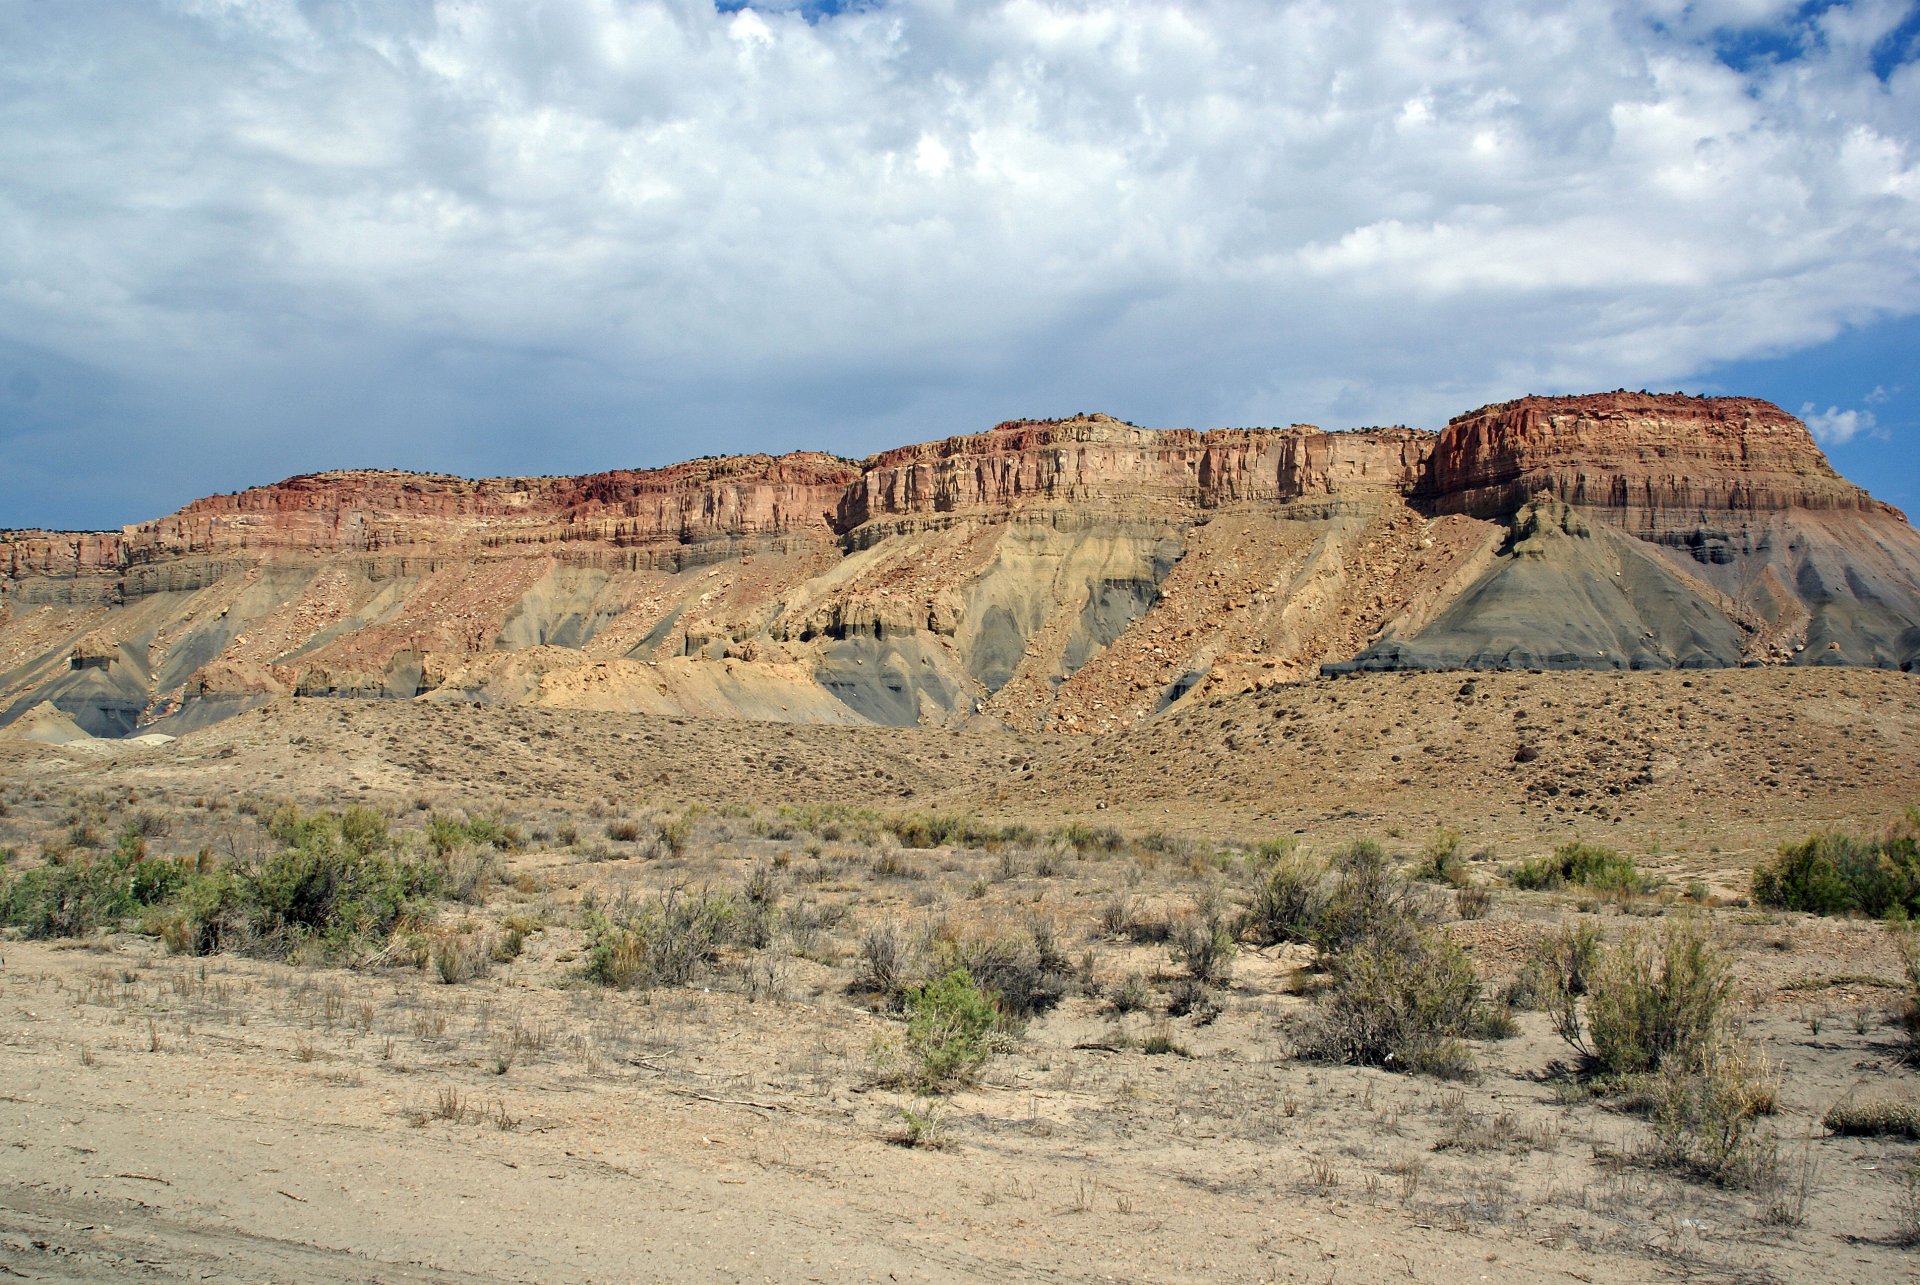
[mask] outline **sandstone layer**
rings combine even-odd
[[[452,699],[717,717],[1112,730],[1220,691],[1246,691],[1350,668],[1651,668],[1816,662],[1910,668],[1920,657],[1920,541],[1902,516],[1836,475],[1799,421],[1763,401],[1617,394],[1511,401],[1458,417],[1438,434],[1400,427],[1327,433],[1312,427],[1154,431],[1104,416],[1024,422],[885,452],[859,464],[820,454],[731,458],[570,478],[483,479],[366,471],[329,472],[195,502],[171,516],[105,533],[0,534],[0,724],[49,701],[95,735],[184,730],[284,695]]]

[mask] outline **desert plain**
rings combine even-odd
[[[14,879],[53,852],[139,839],[149,860],[256,863],[284,845],[289,817],[377,813],[395,852],[441,852],[453,880],[413,905],[394,936],[341,953],[237,947],[202,955],[152,922],[0,946],[0,1274],[43,1281],[916,1280],[1903,1280],[1912,1272],[1912,1138],[1827,1128],[1835,1106],[1915,1102],[1920,1089],[1899,1012],[1909,986],[1893,933],[1867,917],[1819,917],[1755,904],[1753,868],[1816,831],[1884,834],[1920,793],[1920,687],[1911,675],[1876,670],[1758,668],[1694,672],[1365,674],[1220,697],[1116,733],[786,725],[447,703],[285,698],[163,743],[7,736],[0,751],[0,837]],[[1646,1101],[1593,1089],[1547,1013],[1511,998],[1539,943],[1571,924],[1615,942],[1684,925],[1704,930],[1730,967],[1732,1024],[1778,1090],[1746,1135],[1755,1166],[1715,1176],[1660,1149]],[[1331,975],[1309,942],[1264,940],[1246,919],[1273,860],[1330,859],[1360,839],[1378,844],[1433,933],[1461,948],[1504,1029],[1462,1041],[1463,1062],[1438,1074],[1332,1061],[1306,1048]],[[993,1031],[977,1069],[935,1086],[915,1077],[908,1035],[911,988],[961,959],[1021,987],[1030,1007]],[[725,905],[730,923],[685,967],[595,974],[594,932],[644,922],[676,897]],[[1637,863],[1638,890],[1519,889],[1511,871],[1574,841],[1605,846]],[[1233,939],[1211,980],[1196,988],[1179,931],[1194,922],[1224,924]],[[1444,848],[1447,878],[1415,877]]]

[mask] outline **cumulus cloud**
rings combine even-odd
[[[48,7],[1,0],[0,376],[35,395],[0,394],[0,450],[33,462],[0,487],[0,525],[85,509],[91,521],[148,515],[126,473],[177,498],[308,468],[361,462],[480,471],[557,471],[661,461],[704,452],[819,445],[853,453],[1022,415],[1102,408],[1148,424],[1425,422],[1521,391],[1664,384],[1710,364],[1822,341],[1850,323],[1915,311],[1920,288],[1920,70],[1875,71],[1910,5],[1870,0],[1813,14],[1770,0],[1484,3],[1461,0],[888,0],[855,4],[686,0],[189,0]],[[1728,39],[1762,37],[1766,58],[1729,57]]]
[[[1822,446],[1830,447],[1847,443],[1864,433],[1871,433],[1877,426],[1876,415],[1871,411],[1855,409],[1842,409],[1831,405],[1823,411],[1817,410],[1813,402],[1802,404],[1799,415],[1815,438]]]

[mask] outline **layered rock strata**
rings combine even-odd
[[[1456,418],[1439,434],[1399,427],[1330,433],[1311,427],[1154,432],[1104,416],[1025,422],[886,452],[859,465],[819,453],[731,458],[570,478],[480,479],[365,471],[324,473],[196,502],[168,517],[107,533],[0,534],[0,723],[49,700],[93,733],[183,729],[284,693],[508,701],[713,716],[1108,729],[1205,696],[1357,668],[1636,668],[1783,662],[1911,667],[1920,657],[1920,541],[1901,516],[1835,474],[1799,421],[1763,401],[1615,394],[1502,402]]]

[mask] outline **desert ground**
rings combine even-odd
[[[734,723],[431,701],[284,700],[164,743],[0,741],[0,845],[9,882],[124,845],[193,873],[262,869],[313,816],[376,815],[393,860],[438,861],[445,880],[374,939],[184,938],[166,903],[71,936],[11,928],[0,942],[0,1275],[41,1281],[1214,1280],[1911,1280],[1920,1207],[1913,1129],[1831,1129],[1836,1107],[1920,1111],[1920,1080],[1900,1014],[1912,991],[1893,932],[1873,919],[1776,910],[1753,901],[1753,868],[1816,831],[1884,835],[1920,797],[1920,679],[1867,669],[1767,669],[1675,673],[1371,675],[1268,688],[1103,736]],[[1573,927],[1610,945],[1696,931],[1729,970],[1728,1030],[1768,1101],[1740,1123],[1738,1166],[1664,1150],[1647,1091],[1599,1081],[1524,986],[1543,945]],[[1503,1022],[1460,1039],[1461,1062],[1431,1072],[1346,1064],[1314,1051],[1339,968],[1306,940],[1266,940],[1249,917],[1275,863],[1332,861],[1358,840],[1377,842],[1424,931],[1460,950]],[[916,989],[960,962],[995,982],[1004,1015],[965,1074],[930,1078],[915,1057]],[[1631,857],[1642,880],[1633,888],[1517,887],[1515,869],[1577,841]],[[640,956],[687,905],[720,908],[709,948],[669,960]],[[1197,924],[1230,935],[1204,980],[1183,935]]]

